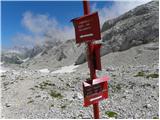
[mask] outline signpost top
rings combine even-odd
[[[97,12],[87,15],[85,15],[81,17],[76,18],[72,20],[75,28],[76,39],[76,43],[89,42],[97,40],[100,40],[101,38],[100,31],[100,27],[98,13]]]

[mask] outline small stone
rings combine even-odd
[[[147,107],[150,108],[151,106],[151,104],[147,104]]]
[[[80,113],[83,113],[83,110],[80,110]]]
[[[129,91],[127,90],[124,91],[127,93],[129,93]]]
[[[7,103],[5,105],[6,107],[10,107],[11,105]]]
[[[80,99],[82,99],[84,97],[80,94],[82,93],[77,93],[77,97]]]
[[[106,68],[106,71],[114,71],[116,70],[112,67],[108,67],[110,68]]]
[[[140,116],[136,113],[135,116],[136,119]]]

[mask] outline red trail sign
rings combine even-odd
[[[92,104],[96,103],[101,100],[108,98],[108,83],[107,83],[109,79],[107,76],[103,76],[105,77],[94,79],[93,78],[93,82],[94,83],[90,84],[90,81],[87,81],[83,82],[83,86],[84,100],[84,106],[86,107]]]
[[[80,43],[90,41],[99,40],[101,39],[100,32],[100,26],[99,22],[98,13],[97,12],[87,15],[77,18],[76,18],[72,20],[74,25],[76,37],[76,43]]]

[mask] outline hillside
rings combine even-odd
[[[102,56],[110,53],[113,52],[126,50],[134,46],[139,46],[137,45],[145,44],[150,42],[154,42],[158,41],[159,35],[159,26],[158,28],[159,22],[159,5],[158,1],[153,1],[148,3],[135,8],[136,9],[131,10],[124,14],[114,19],[106,21],[102,27],[102,37],[103,45],[101,50],[101,54]],[[86,61],[85,57],[85,53],[82,53],[75,63],[78,64],[84,63]]]
[[[65,42],[57,45],[58,46],[55,46],[48,50],[44,50],[38,54],[28,61],[20,65],[25,68],[36,69],[40,69],[47,68],[51,70],[53,70],[63,66],[74,64],[75,61],[81,52],[82,51],[84,50],[84,45],[82,45],[79,47],[75,44],[74,40],[69,40]]]

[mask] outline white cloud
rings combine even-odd
[[[72,26],[67,26],[59,27],[62,26],[55,18],[51,17],[50,17],[46,14],[34,14],[31,12],[26,12],[23,14],[22,25],[32,34],[28,34],[18,33],[13,39],[17,44],[24,43],[22,44],[27,44],[27,41],[29,45],[42,44],[46,41],[48,40],[55,41],[59,40],[64,41],[70,39],[74,37],[74,30]]]
[[[91,10],[92,12],[97,11],[98,11],[99,16],[100,20],[101,27],[106,20],[114,18],[134,8],[138,6],[146,3],[152,0],[123,0],[119,1],[115,0],[114,1],[113,5],[109,8],[108,6],[107,8],[107,5],[100,9],[96,7],[98,6],[97,5],[96,3],[91,6]],[[106,3],[107,4],[107,0]]]
[[[57,22],[55,19],[56,18],[48,18],[50,17],[46,14],[34,14],[31,12],[25,12],[23,15],[22,24],[30,31],[34,33],[40,33],[45,32],[53,28],[57,28],[58,23]]]
[[[64,40],[69,39],[72,37],[73,37],[73,33],[71,32],[73,28],[71,27],[66,26],[62,27],[59,26],[62,26],[56,19],[52,17],[52,18],[45,14],[34,14],[30,12],[25,12],[24,15],[22,22],[22,23],[27,29],[35,34],[46,34],[54,39]]]
[[[31,47],[34,45],[41,45],[44,40],[43,41],[44,37],[40,35],[30,35],[22,33],[18,33],[13,37],[13,41],[16,46],[18,45],[21,46],[25,46],[30,48]]]

